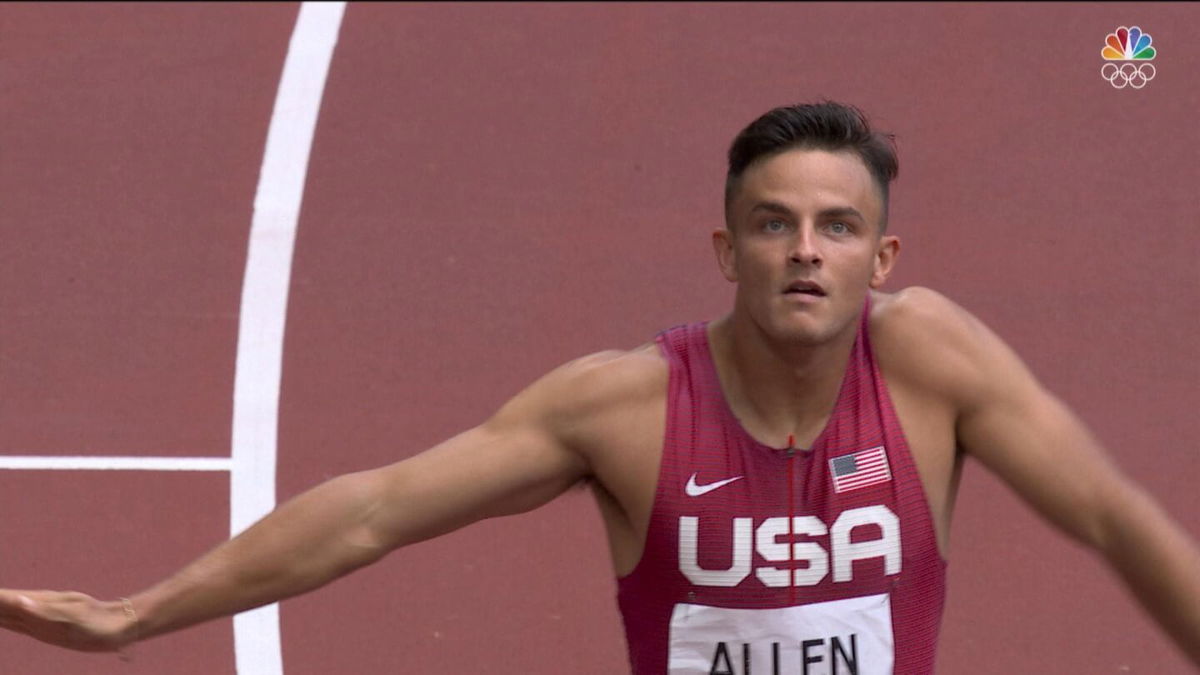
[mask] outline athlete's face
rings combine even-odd
[[[865,165],[855,154],[814,150],[791,150],[755,163],[745,171],[727,214],[728,229],[714,231],[713,240],[720,268],[727,279],[738,284],[734,314],[742,320],[749,320],[774,339],[820,345],[851,329],[870,289],[883,285],[898,254],[898,239],[881,233],[882,198]]]

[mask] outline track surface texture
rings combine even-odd
[[[736,131],[770,106],[821,98],[852,102],[897,136],[901,166],[889,220],[904,249],[890,289],[922,284],[940,290],[987,322],[1088,422],[1124,469],[1199,537],[1200,415],[1199,155],[1200,6],[1187,4],[877,5],[597,4],[349,4],[344,12],[316,127],[292,258],[279,396],[276,490],[281,501],[335,475],[396,461],[477,423],[536,376],[578,355],[643,343],[664,327],[723,314],[733,299],[712,258],[708,232],[721,224],[725,150]],[[17,457],[230,457],[242,291],[255,196],[275,99],[299,4],[4,4],[0,18],[0,455]],[[280,608],[282,663],[287,675],[394,672],[607,675],[627,669],[601,521],[586,492],[573,491],[534,513],[482,523],[408,550]],[[964,477],[952,536],[949,599],[938,658],[941,673],[1187,673],[1190,669],[1098,559],[1052,530],[990,475],[971,463]],[[229,471],[0,469],[0,587],[74,589],[112,598],[159,579],[230,535]],[[138,645],[133,660],[66,653],[0,634],[0,674],[235,673],[233,622],[224,620]],[[1099,76],[1105,35],[1121,26],[1141,25],[1158,49],[1156,78],[1141,90],[1115,89]]]

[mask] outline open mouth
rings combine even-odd
[[[797,281],[788,285],[784,292],[786,295],[805,295],[815,297],[826,297],[826,292],[822,287],[814,282],[804,281]]]

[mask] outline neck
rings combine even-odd
[[[751,321],[742,320],[736,312],[709,324],[709,336],[713,357],[723,392],[731,408],[747,431],[762,443],[775,447],[786,447],[789,436],[794,436],[796,447],[808,448],[823,429],[836,403],[858,329],[858,320],[854,321],[834,339],[818,345],[774,340]]]

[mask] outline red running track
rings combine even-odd
[[[916,284],[938,288],[985,319],[1097,431],[1122,466],[1198,536],[1200,403],[1198,169],[1196,5],[353,5],[346,11],[318,122],[292,270],[279,421],[278,494],[283,500],[328,477],[401,459],[477,422],[536,376],[575,355],[645,342],[660,328],[725,312],[732,295],[711,261],[707,232],[720,224],[724,150],[735,131],[770,106],[825,96],[857,104],[898,137],[902,163],[890,222],[905,244],[893,288]],[[0,455],[228,456],[240,293],[255,186],[296,4],[0,6]],[[605,674],[624,670],[624,648],[599,517],[583,493],[571,493],[534,514],[482,523],[405,552],[280,609],[287,675],[383,672]],[[991,477],[970,466],[955,521],[940,673],[1185,673],[1188,666],[1095,558],[1052,531]],[[75,588],[107,597],[129,592],[169,573],[227,536],[229,492],[225,473],[0,471],[0,586]],[[228,620],[141,644],[134,662],[64,653],[0,634],[0,673],[232,673],[234,637]],[[1158,76],[1142,91],[1115,90],[1099,77],[1104,36],[1133,21],[1154,36]]]

